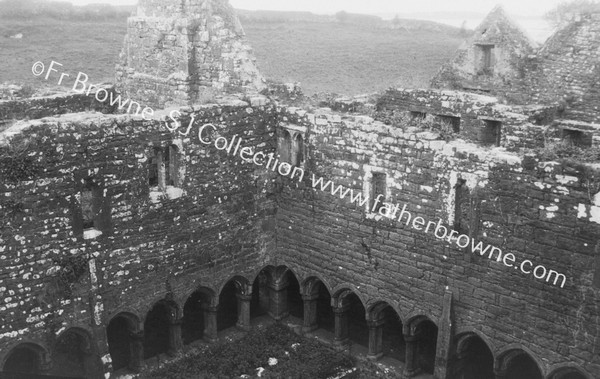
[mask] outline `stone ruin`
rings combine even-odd
[[[258,316],[294,326],[299,333],[325,335],[336,348],[355,353],[362,345],[370,359],[389,358],[406,378],[422,374],[437,378],[588,379],[600,377],[600,183],[597,156],[599,141],[597,63],[600,57],[598,15],[585,15],[562,27],[538,50],[497,7],[433,81],[433,89],[390,89],[371,102],[361,98],[332,100],[323,108],[293,105],[258,93],[265,87],[232,9],[225,1],[145,1],[130,19],[114,91],[157,109],[154,119],[119,113],[117,108],[83,94],[0,101],[0,268],[0,370],[32,376],[43,374],[97,378],[141,370],[157,361],[173,360],[196,344],[215,343],[228,328],[250,329]],[[311,175],[407,205],[412,215],[435,221],[537,265],[531,275],[426,233],[379,216],[369,208],[313,188]],[[197,131],[183,133],[187,124],[214,124],[216,136],[242,139],[245,146],[307,171],[303,181],[293,180],[200,142]],[[165,121],[175,108],[180,130]],[[266,89],[263,94],[284,92],[285,85]],[[572,152],[558,157],[557,148]]]
[[[177,1],[140,0],[136,15],[129,18],[127,32],[117,68],[116,87],[126,98],[134,99],[151,107],[162,108],[179,105],[188,105],[208,102],[218,94],[226,93],[257,92],[267,87],[256,66],[256,61],[251,49],[244,40],[244,32],[238,18],[227,0]]]

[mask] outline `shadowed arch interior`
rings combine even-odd
[[[51,374],[58,376],[71,377],[89,377],[100,368],[96,364],[94,355],[90,335],[85,331],[77,328],[73,328],[67,330],[60,335],[55,345],[52,356],[52,367]]]
[[[230,280],[223,288],[219,296],[219,302],[217,322],[217,330],[220,331],[235,326],[238,320],[238,305],[237,294],[239,293],[238,286],[234,280]]]
[[[300,285],[296,277],[292,271],[288,270],[286,274],[286,279],[288,283],[287,292],[287,299],[289,314],[294,317],[299,319],[303,319],[304,315],[304,305],[303,300],[301,294]]]
[[[434,373],[437,343],[438,328],[433,322],[428,319],[422,320],[424,321],[419,322],[416,328],[417,343],[416,348],[416,366],[420,368],[424,372],[431,374]]]
[[[204,337],[205,323],[205,311],[211,304],[211,297],[208,293],[201,291],[196,291],[188,298],[184,306],[182,321],[182,338],[185,345],[189,344]]]
[[[21,344],[11,350],[3,365],[3,371],[7,373],[24,374],[40,374],[41,372],[43,359],[42,355],[43,353],[43,349],[37,345],[29,344]]]
[[[112,364],[113,370],[117,370],[131,366],[131,358],[132,342],[131,333],[137,329],[133,321],[128,317],[120,313],[109,322],[107,329],[107,337],[109,350],[112,360]]]
[[[171,347],[170,342],[169,335],[172,322],[177,318],[177,309],[172,305],[164,301],[160,301],[148,312],[144,324],[144,358],[147,359],[164,353],[168,353]]]
[[[519,350],[514,350],[505,354],[502,360],[502,367],[505,368],[506,378],[509,379],[543,379],[542,374],[536,362],[525,351]]]
[[[348,338],[352,341],[363,346],[368,346],[369,336],[369,330],[365,316],[365,309],[359,297],[355,293],[350,293],[344,297],[344,302],[348,307],[347,313],[348,315]]]
[[[389,304],[385,303],[379,313],[376,317],[383,320],[382,345],[384,355],[398,360],[404,363],[406,352],[406,345],[403,334],[403,324],[397,312]]]
[[[471,333],[457,338],[457,350],[451,366],[452,377],[459,379],[495,379],[494,370],[494,358],[492,352],[484,341],[475,334]]]

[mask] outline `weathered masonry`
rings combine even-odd
[[[509,105],[501,98],[453,90],[389,90],[378,98],[370,115],[335,110],[356,108],[340,101],[322,109],[303,109],[279,103],[248,88],[238,95],[217,96],[202,105],[184,85],[181,98],[170,84],[135,85],[135,80],[156,80],[130,65],[127,93],[136,101],[169,99],[174,108],[156,111],[154,120],[119,113],[86,97],[0,101],[3,125],[0,130],[0,370],[30,376],[41,374],[93,378],[108,377],[117,370],[137,371],[156,356],[177,355],[195,341],[215,342],[227,328],[252,329],[254,318],[267,315],[277,321],[300,320],[302,333],[326,335],[337,348],[354,352],[364,348],[372,360],[386,356],[398,361],[406,378],[425,372],[438,379],[590,379],[600,377],[600,181],[598,164],[583,159],[598,148],[600,133],[592,107],[579,114],[561,99]],[[565,275],[564,287],[548,275],[529,275],[379,215],[368,205],[360,206],[312,186],[312,175],[368,195],[381,195],[388,202],[408,204],[411,215],[435,221],[543,267]],[[241,136],[245,145],[305,170],[304,180],[299,182],[198,141],[198,129],[209,122],[218,129],[209,138]],[[217,20],[202,38],[227,35],[237,20],[224,1],[189,1],[188,19]],[[147,30],[161,30],[170,2],[143,1],[131,25],[148,16]],[[223,48],[226,65],[210,64],[202,74],[223,78],[247,56],[234,58]],[[175,73],[188,54],[147,64]],[[580,152],[569,159],[549,159],[544,152],[563,145]],[[146,44],[144,49],[157,49],[187,33],[174,27],[176,37]],[[40,112],[24,114],[25,102],[33,101]],[[62,100],[66,114],[47,117]],[[126,45],[134,57],[138,47],[129,39]],[[167,116],[178,109],[177,125]]]

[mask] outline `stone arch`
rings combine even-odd
[[[124,318],[128,323],[132,331],[137,332],[143,331],[143,325],[142,318],[138,315],[138,311],[131,308],[121,307],[109,314],[109,316],[105,318],[104,324],[107,325],[112,320],[118,316]]]
[[[330,284],[324,279],[316,275],[313,275],[308,277],[301,282],[302,294],[305,295],[319,294],[319,286],[322,285],[324,286],[328,293],[332,294],[332,288]]]
[[[296,166],[301,166],[305,159],[305,155],[304,146],[305,146],[303,133],[297,131],[292,137],[292,164]]]
[[[369,328],[369,357],[372,359],[378,359],[385,355],[401,361],[405,361],[406,351],[406,344],[403,333],[403,324],[400,315],[392,304],[384,300],[380,300],[372,303],[367,307],[367,321]]]
[[[318,329],[322,329],[330,333],[334,333],[335,319],[332,306],[331,287],[325,280],[317,276],[310,276],[301,282],[301,292],[304,303],[304,314],[302,331],[305,333],[310,333]]]
[[[51,371],[52,375],[71,377],[84,377],[89,378],[96,377],[102,373],[102,364],[99,357],[97,346],[91,333],[85,328],[75,326],[67,329],[58,335],[52,351],[52,357],[53,367]]]
[[[459,347],[461,343],[461,341],[464,342],[464,339],[469,337],[476,336],[480,338],[488,347],[494,356],[497,351],[496,347],[493,341],[487,336],[480,331],[474,328],[470,327],[462,327],[457,330],[454,337],[453,337],[456,341],[456,346]]]
[[[250,327],[250,305],[252,297],[252,285],[247,278],[238,275],[230,278],[219,287],[218,297],[217,318],[217,330],[223,330],[235,326],[243,330],[248,330]]]
[[[106,333],[108,348],[112,361],[112,366],[113,370],[126,369],[130,369],[137,372],[141,367],[143,359],[143,324],[140,318],[135,313],[127,311],[123,311],[113,315],[107,324]]]
[[[494,357],[492,347],[488,344],[487,339],[482,338],[478,332],[474,331],[469,331],[456,335],[454,354],[451,358],[450,367],[451,376],[463,379],[494,379]]]
[[[185,304],[186,301],[195,293],[200,293],[206,297],[207,298],[211,299],[211,301],[210,305],[213,306],[217,306],[218,304],[218,295],[216,291],[209,287],[200,285],[196,287],[192,290],[187,291],[182,299],[182,303]]]
[[[366,302],[354,286],[350,285],[342,285],[337,287],[332,297],[332,305],[334,309],[335,317],[335,334],[334,343],[339,347],[349,346],[353,343],[364,346],[368,346],[369,340],[369,329],[367,321],[367,312],[365,308]]]
[[[37,342],[21,341],[8,349],[8,353],[3,358],[1,362],[1,370],[5,372],[10,372],[20,374],[30,374],[39,375],[47,372],[51,364],[50,357],[47,348]]]
[[[331,295],[332,301],[332,306],[336,307],[340,307],[347,296],[351,294],[355,294],[359,298],[361,305],[365,308],[367,303],[368,303],[364,297],[360,292],[356,286],[349,284],[341,284],[332,289]],[[365,318],[366,316],[366,309],[365,311]]]
[[[547,379],[592,379],[592,377],[586,373],[580,368],[574,364],[567,363],[562,365],[556,365],[550,370],[551,372],[547,377]]]
[[[437,323],[433,321],[430,317],[420,314],[409,317],[404,325],[404,335],[407,343],[406,354],[406,370],[411,374],[415,374],[419,372],[424,372],[433,375],[435,364],[437,349],[437,340],[438,328]]]
[[[195,341],[203,338],[211,342],[216,340],[216,317],[218,298],[214,290],[210,288],[201,286],[197,288],[186,297],[182,311],[181,325],[182,333],[182,342],[186,345]]]
[[[181,335],[181,312],[179,306],[175,301],[168,299],[161,299],[154,303],[145,315],[144,322],[144,358],[147,359],[165,353],[170,355],[174,355],[182,348]]]
[[[241,293],[246,294],[251,294],[251,283],[246,277],[239,275],[235,275],[222,282],[217,288],[219,289],[216,292],[218,298],[220,296],[224,288],[228,283],[233,282],[235,286]],[[263,270],[259,270],[259,272]]]
[[[525,347],[515,344],[504,348],[502,352],[498,354],[495,360],[495,372],[516,379],[543,379],[542,363]]]

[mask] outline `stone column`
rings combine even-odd
[[[49,375],[49,374],[52,369],[52,362],[49,357],[45,354],[43,354],[43,355],[39,357],[40,361],[39,374],[44,375]]]
[[[143,368],[144,356],[144,349],[143,345],[144,337],[144,331],[139,331],[137,332],[130,332],[130,358],[129,367],[132,371],[136,372],[140,372]]]
[[[169,329],[169,342],[168,355],[174,356],[183,349],[183,344],[181,335],[181,331],[182,319],[177,319],[179,320],[174,320],[170,322]]]
[[[204,316],[204,326],[203,339],[208,342],[213,343],[218,340],[217,329],[217,322],[218,308],[215,306],[211,306],[207,304],[203,304]]]
[[[252,294],[240,294],[236,294],[238,300],[237,302],[238,308],[237,306],[238,312],[238,321],[236,325],[239,328],[245,331],[250,331],[250,303],[252,298]]]
[[[337,349],[342,350],[346,349],[349,341],[348,334],[348,314],[349,304],[345,304],[341,306],[334,308],[335,322],[335,330],[334,345]]]
[[[420,369],[416,364],[418,337],[417,335],[409,335],[405,334],[404,337],[406,344],[406,354],[404,375],[407,379],[415,376],[419,373]]]
[[[288,282],[282,280],[269,284],[269,309],[268,313],[274,320],[279,321],[285,318],[289,315],[287,299],[287,294]]]
[[[380,359],[383,355],[382,337],[383,331],[383,327],[385,323],[385,319],[381,319],[375,320],[368,321],[369,332],[368,353],[367,359],[376,360]]]
[[[310,333],[318,328],[317,317],[317,306],[318,294],[316,295],[302,295],[304,306],[303,305],[304,312],[302,332],[305,333]]]

